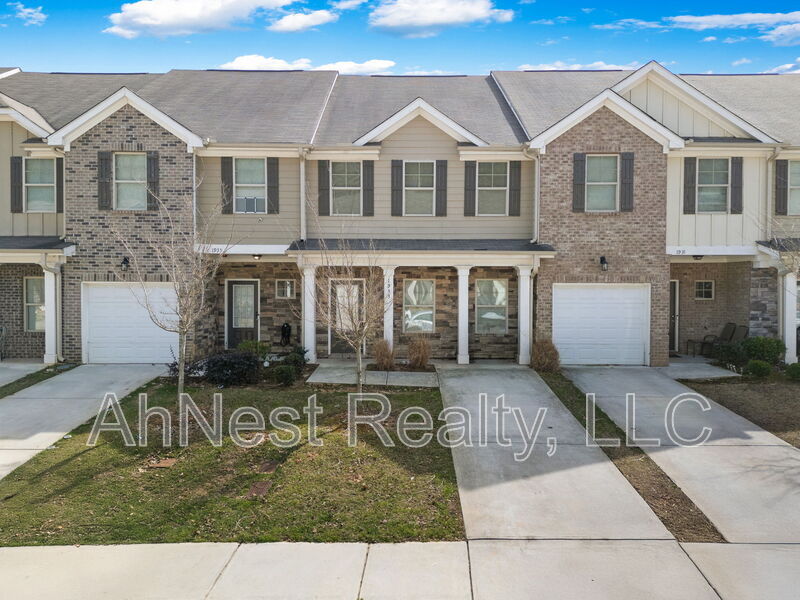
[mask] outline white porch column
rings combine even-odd
[[[316,351],[316,266],[303,266],[302,271],[303,297],[303,345],[307,351],[307,357],[310,363],[316,362],[317,358]]]
[[[783,278],[783,336],[786,347],[785,363],[790,364],[798,361],[797,335],[797,329],[798,325],[797,314],[798,309],[797,284],[798,279],[796,273],[787,273]]]
[[[44,273],[44,300],[45,322],[45,350],[43,361],[46,364],[52,364],[58,362],[57,341],[57,287],[59,283],[60,275],[45,268]]]
[[[531,301],[531,282],[532,266],[516,266],[518,278],[518,345],[519,349],[518,362],[522,365],[526,365],[530,364],[531,352],[531,317],[532,312]]]
[[[393,345],[394,309],[394,275],[396,266],[383,266],[384,286],[384,300],[385,304],[384,309],[384,338],[391,349]]]
[[[457,364],[469,364],[470,360],[469,355],[469,275],[471,266],[456,266],[458,274],[458,347]]]

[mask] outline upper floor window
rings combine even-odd
[[[361,190],[362,175],[361,162],[331,162],[331,194],[332,198],[331,209],[331,214],[335,216],[361,216]]]
[[[615,155],[586,155],[586,196],[585,211],[610,212],[618,210],[619,188],[619,157]]]
[[[261,158],[234,158],[234,213],[266,213],[266,199],[267,195],[266,180],[266,160]]]
[[[729,175],[729,158],[721,159],[698,159],[697,176],[697,212],[727,212],[728,206],[730,180]]]
[[[479,162],[477,166],[477,216],[502,216],[507,215],[508,195],[508,162]]]
[[[508,286],[508,280],[476,280],[476,333],[483,334],[507,334]]]
[[[40,332],[45,330],[44,283],[44,277],[24,277],[24,323],[25,331],[32,332]]]
[[[147,157],[145,153],[114,153],[114,193],[115,201],[114,205],[117,210],[147,210]]]
[[[405,162],[404,179],[404,214],[415,216],[434,216],[434,195],[435,185],[434,162],[427,161],[425,162]]]
[[[789,187],[788,208],[787,215],[800,215],[800,161],[789,161]]]
[[[39,159],[25,158],[24,177],[25,211],[35,213],[43,213],[56,212],[56,159]]]
[[[434,280],[418,279],[404,279],[403,308],[403,331],[410,333],[429,333],[434,331],[435,317],[434,295],[435,285]]]

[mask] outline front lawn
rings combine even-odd
[[[259,387],[220,390],[208,385],[187,390],[210,420],[212,393],[224,392],[226,432],[229,413],[239,406],[255,406],[266,416],[274,406],[292,406],[301,412],[308,396],[318,391],[318,404],[324,408],[317,432],[325,444],[319,448],[304,443],[291,449],[279,449],[267,441],[251,449],[239,448],[226,437],[223,446],[216,449],[194,428],[187,448],[178,447],[176,430],[171,448],[161,448],[159,418],[149,420],[150,448],[126,448],[119,434],[104,433],[95,448],[85,446],[91,426],[87,424],[0,481],[0,545],[89,544],[225,541],[387,542],[465,539],[451,451],[434,443],[415,450],[399,444],[392,448],[383,446],[369,427],[360,426],[358,446],[347,447],[346,394],[297,386],[292,389]],[[439,390],[382,390],[392,402],[393,416],[407,406],[425,406],[435,417],[442,408]],[[161,405],[176,413],[175,388],[164,381],[149,385],[150,406]],[[130,397],[122,403],[132,428],[137,421],[137,404]],[[166,458],[175,458],[173,466],[153,466]],[[265,493],[249,499],[252,491],[269,487]],[[306,439],[305,415],[298,424]]]

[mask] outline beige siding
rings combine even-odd
[[[280,213],[275,215],[259,214],[241,214],[221,215],[211,243],[226,244],[287,244],[299,238],[299,159],[279,158],[279,193]],[[200,182],[197,193],[198,208],[203,213],[208,214],[221,202],[221,158],[197,157],[197,176]]]
[[[63,215],[52,214],[26,214],[22,213],[12,214],[10,207],[10,156],[24,156],[21,145],[25,140],[34,136],[14,122],[0,122],[0,235],[7,236],[63,235]]]
[[[521,184],[521,215],[517,217],[464,217],[464,164],[459,158],[456,142],[446,134],[422,118],[417,118],[383,141],[380,160],[375,162],[375,217],[319,217],[317,207],[317,161],[309,161],[307,169],[308,187],[310,200],[308,222],[309,237],[340,237],[351,238],[366,237],[378,239],[406,238],[478,238],[529,239],[532,235],[532,212],[534,189],[534,162],[523,162]],[[447,217],[391,217],[390,193],[390,172],[392,159],[415,160],[448,160]]]

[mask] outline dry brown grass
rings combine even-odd
[[[393,370],[395,365],[394,354],[394,350],[385,339],[380,339],[375,343],[373,348],[376,366],[379,370],[386,371]]]
[[[419,370],[428,369],[431,352],[431,346],[429,340],[424,337],[414,337],[408,345],[409,365],[412,369]]]
[[[539,372],[550,373],[557,373],[560,369],[560,358],[558,350],[550,339],[543,339],[535,342],[532,349],[531,364],[532,368]]]

